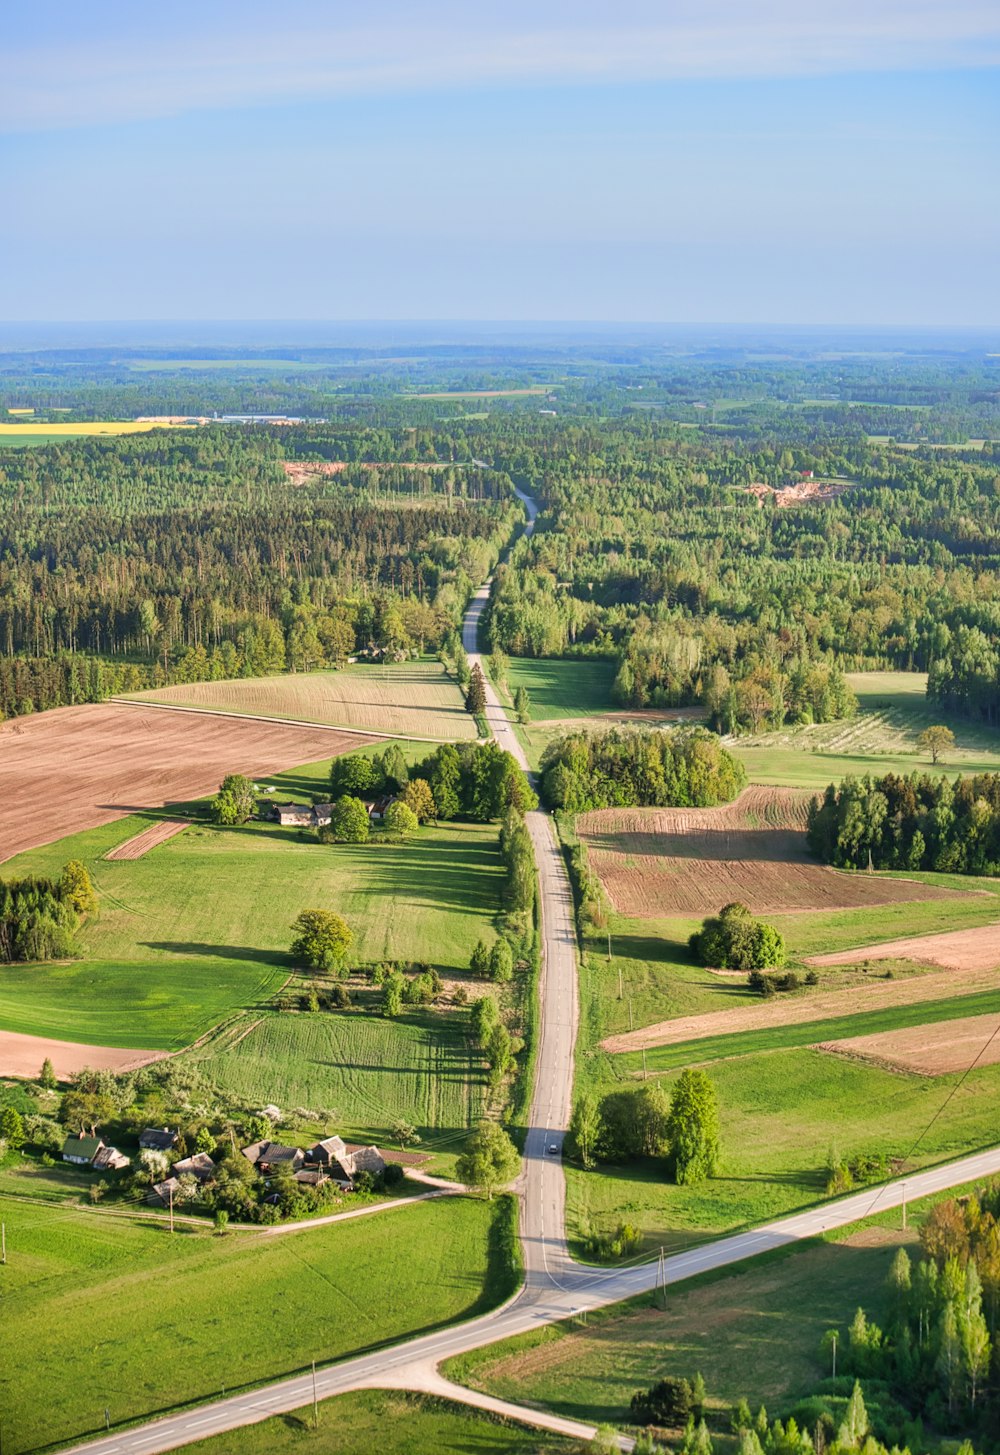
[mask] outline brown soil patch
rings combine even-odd
[[[256,777],[334,756],[377,739],[360,734],[226,717],[151,710],[115,704],[97,704],[63,708],[12,720],[0,726],[0,862],[26,850],[141,810],[205,796],[215,791],[226,772],[240,772]]]
[[[714,808],[606,809],[583,814],[578,821],[580,836],[587,846],[590,862],[616,909],[629,917],[704,916],[718,911],[727,902],[742,901],[756,914],[862,907],[954,896],[958,892],[897,878],[836,870],[816,862],[809,854],[804,834],[811,791],[750,786],[732,803]]]
[[[1000,1013],[990,1013],[920,1026],[820,1043],[819,1049],[870,1062],[886,1068],[932,1077],[965,1070],[974,1062],[978,1066],[1000,1064]]]
[[[746,493],[753,495],[761,506],[768,500],[772,500],[780,509],[806,502],[827,501],[838,497],[851,488],[857,482],[839,479],[810,479],[777,489],[762,482],[756,482],[746,487]]]
[[[902,980],[871,982],[846,990],[780,996],[751,1005],[670,1020],[606,1038],[600,1046],[610,1052],[636,1051],[661,1045],[670,1045],[728,1034],[820,1020],[896,1006],[952,998],[997,988],[997,979],[994,971],[982,969],[933,973]]]
[[[165,1058],[167,1053],[86,1045],[0,1030],[0,1071],[5,1076],[31,1079],[37,1077],[46,1056],[50,1059],[57,1077],[64,1080],[85,1067],[101,1070],[122,1071],[135,1068]]]
[[[957,931],[931,934],[895,940],[866,947],[809,957],[807,963],[815,965],[851,964],[869,960],[906,960],[939,965],[947,969],[960,970],[1000,969],[1000,924],[994,924]]]
[[[144,857],[151,849],[177,835],[190,825],[188,820],[174,819],[166,819],[148,827],[107,853],[104,858],[111,861],[131,861]]]

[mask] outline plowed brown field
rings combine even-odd
[[[871,1062],[887,1068],[931,1077],[964,1070],[974,1063],[977,1067],[1000,1063],[1000,1015],[992,1013],[927,1025],[821,1043],[819,1049]]]
[[[810,791],[751,786],[732,803],[714,808],[606,809],[583,814],[577,822],[593,868],[618,912],[634,917],[655,918],[677,915],[703,917],[734,901],[743,901],[756,914],[875,906],[902,901],[950,897],[956,892],[898,878],[839,871],[818,863],[807,853],[805,830]]]
[[[166,819],[151,825],[108,852],[104,857],[110,861],[132,861],[143,857],[153,848],[175,836],[188,827],[189,821],[178,819]]]
[[[820,966],[849,964],[877,960],[904,960],[941,965],[947,969],[967,970],[982,969],[1000,969],[1000,924],[993,924],[957,931],[936,933],[884,942],[874,945],[809,957],[807,963]]]
[[[143,809],[200,797],[214,791],[228,771],[258,776],[337,755],[377,739],[325,729],[256,722],[233,717],[198,715],[111,704],[97,704],[57,709],[0,724],[0,862],[28,849]]]

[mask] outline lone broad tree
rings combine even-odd
[[[944,725],[929,725],[919,736],[917,742],[918,747],[921,751],[931,753],[932,764],[936,765],[945,752],[951,751],[955,746],[955,736],[951,729]]]
[[[517,1150],[507,1133],[496,1123],[484,1121],[470,1139],[464,1153],[457,1159],[456,1170],[458,1178],[467,1185],[484,1191],[491,1200],[493,1194],[515,1178],[520,1168],[520,1158]]]
[[[299,962],[310,968],[330,972],[340,969],[349,947],[353,941],[353,933],[343,919],[333,912],[319,909],[302,911],[291,927],[297,933],[290,946],[291,953]]]

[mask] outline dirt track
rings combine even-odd
[[[808,854],[805,838],[806,816],[812,792],[779,788],[749,787],[732,803],[713,808],[607,809],[583,814],[577,822],[581,838],[586,843],[590,862],[616,909],[629,917],[702,916],[716,912],[727,902],[742,901],[756,914],[875,906],[890,903],[952,897],[957,892],[900,878],[839,871],[819,863]]]
[[[190,825],[188,820],[174,819],[166,819],[151,825],[108,852],[104,857],[110,861],[131,861],[144,857],[151,849],[177,835]]]
[[[871,946],[809,957],[807,963],[819,966],[858,963],[867,960],[897,959],[935,964],[954,970],[1000,969],[1000,923],[970,929],[899,939]]]
[[[122,1071],[163,1059],[166,1053],[86,1045],[0,1030],[0,1075],[30,1079],[38,1076],[44,1059],[48,1057],[58,1078],[64,1079],[85,1067],[101,1070]]]
[[[201,797],[215,791],[227,771],[261,776],[312,761],[324,760],[377,739],[327,729],[264,723],[232,718],[149,710],[113,704],[97,704],[57,709],[0,724],[0,863],[20,852],[143,809]]]
[[[723,1035],[815,1021],[903,1005],[951,998],[997,988],[997,976],[993,971],[982,968],[926,974],[893,981],[878,980],[846,990],[790,996],[782,995],[750,1005],[694,1016],[681,1017],[606,1038],[600,1048],[610,1052],[635,1051]]]
[[[882,1067],[931,1077],[964,1070],[974,1062],[977,1067],[1000,1063],[1000,1015],[992,1013],[893,1031],[820,1043],[819,1049],[874,1063]]]

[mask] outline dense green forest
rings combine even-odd
[[[498,571],[487,626],[490,643],[515,656],[599,655],[616,662],[616,698],[625,707],[704,705],[716,730],[734,732],[850,716],[856,705],[843,673],[856,668],[926,669],[930,696],[943,712],[1000,722],[1000,377],[994,355],[956,347],[843,351],[829,340],[701,344],[667,334],[662,341],[510,344],[186,352],[59,350],[0,355],[0,405],[36,411],[24,428],[43,434],[46,422],[162,415],[289,413],[293,424],[216,423],[194,430],[60,441],[0,451],[0,712],[17,713],[162,682],[333,666],[351,655],[437,650],[457,622],[471,590],[495,564],[522,515],[511,482],[531,491],[542,507],[537,529]]]
[[[823,798],[810,804],[808,831],[809,846],[826,861],[845,868],[906,869],[995,876],[1000,874],[1000,774],[986,774],[952,780],[914,774],[907,778],[890,773],[880,778],[847,779],[840,785],[828,785]]]
[[[277,432],[220,428],[78,441],[0,455],[0,711],[9,714],[104,697],[116,691],[168,682],[309,669],[343,662],[355,653],[398,656],[437,648],[459,620],[471,590],[489,571],[522,513],[503,474],[473,466],[417,471],[401,465],[303,480],[285,474]],[[383,453],[402,452],[401,438],[379,442]]]

